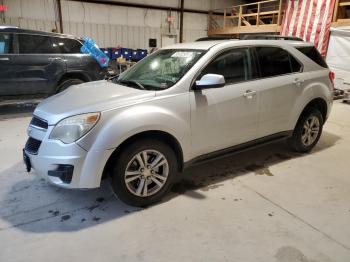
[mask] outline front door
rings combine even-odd
[[[29,95],[49,94],[54,92],[58,79],[62,76],[66,69],[66,65],[63,54],[62,55],[58,45],[54,42],[52,38],[48,36],[25,34],[18,34],[18,55],[16,55],[13,62],[16,66],[16,72],[15,72],[17,81],[16,90],[16,94]]]
[[[208,73],[224,75],[226,84],[223,88],[216,88],[206,89],[199,91],[194,91],[190,92],[191,114],[192,144],[194,156],[202,155],[243,143],[255,139],[257,135],[258,121],[258,97],[256,91],[258,87],[258,81],[252,80],[257,77],[256,68],[253,62],[249,48],[236,48],[224,52],[220,54],[207,65],[198,78]]]
[[[11,95],[13,95],[14,91],[13,91],[16,85],[15,83],[14,70],[13,57],[14,59],[13,50],[14,50],[13,45],[13,36],[12,34],[4,33],[0,33],[0,96]]]

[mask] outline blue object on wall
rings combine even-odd
[[[137,51],[139,59],[140,60],[147,56],[148,53],[146,49],[137,49]]]
[[[101,51],[109,58],[111,58],[111,52],[109,48],[100,48]]]
[[[132,56],[131,60],[134,61],[138,61],[139,59],[138,60],[137,50],[132,50]]]
[[[132,49],[126,48],[122,48],[122,56],[127,60],[131,60],[132,58]]]
[[[108,67],[109,59],[109,57],[102,51],[99,48],[93,39],[86,37],[84,37],[83,40],[83,44],[80,50],[81,50],[81,52],[85,54],[89,54],[98,62],[101,67]]]
[[[134,61],[138,61],[142,59],[147,56],[147,50],[145,49],[138,49],[136,50],[132,50],[132,60]]]
[[[108,50],[110,59],[116,59],[117,57],[116,58],[116,53],[115,53],[117,49],[112,47],[107,48]]]

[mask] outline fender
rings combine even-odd
[[[326,74],[324,73],[329,71],[327,70],[318,70],[320,71],[309,72],[309,79],[312,79],[314,81],[311,83],[307,83],[302,92],[299,96],[299,100],[297,100],[293,109],[291,115],[288,126],[290,127],[290,131],[294,129],[301,114],[308,104],[313,100],[319,98],[326,102],[327,106],[326,119],[330,112],[331,106],[332,108],[333,99],[331,83],[328,77],[328,73]]]
[[[163,131],[173,136],[179,143],[184,154],[184,161],[190,158],[191,151],[190,140],[191,135],[190,124],[190,110],[188,100],[181,96],[176,96],[171,99],[176,101],[166,100],[168,107],[162,106],[162,101],[158,100],[155,106],[154,100],[149,102],[132,106],[102,112],[100,121],[96,127],[78,144],[86,150],[91,151],[98,151],[100,152],[117,148],[122,143],[129,138],[139,133],[146,131]]]

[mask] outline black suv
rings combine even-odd
[[[80,48],[82,44],[81,40],[68,35],[21,29],[13,27],[0,27],[0,98],[11,96],[47,96],[57,93],[74,84],[103,79],[106,73],[106,69],[101,68],[97,62],[90,56],[80,52]]]

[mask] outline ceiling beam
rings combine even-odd
[[[68,1],[73,1],[86,3],[101,4],[119,6],[127,7],[142,8],[147,9],[162,10],[166,11],[170,10],[179,12],[183,11],[184,12],[191,13],[204,14],[208,14],[209,12],[210,11],[191,9],[175,7],[160,6],[145,4],[133,3],[121,1],[105,0],[70,0]]]

